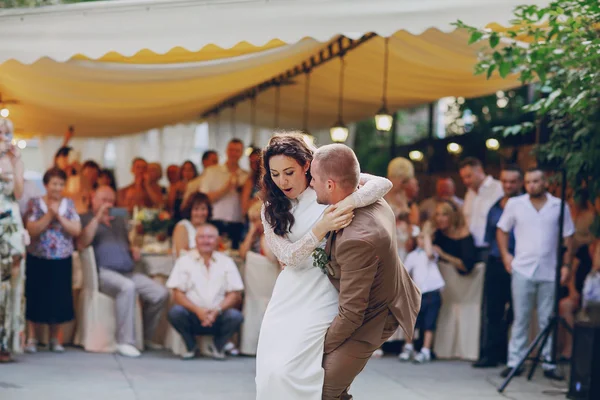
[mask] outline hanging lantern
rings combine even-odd
[[[337,122],[330,129],[330,135],[333,142],[342,143],[346,141],[350,132],[343,122],[343,95],[345,64],[344,59],[342,54],[340,58],[341,65],[340,70],[339,97],[338,118]]]
[[[387,91],[389,68],[389,38],[385,38],[384,66],[383,84],[382,107],[377,113],[375,117],[375,121],[377,130],[382,131],[388,132],[391,130],[393,123],[393,116],[389,112],[387,108]]]

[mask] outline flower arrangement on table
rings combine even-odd
[[[153,209],[144,208],[134,210],[133,219],[136,226],[136,233],[142,237],[142,251],[148,253],[167,253],[170,248],[168,237],[168,233],[173,224],[170,214],[166,211],[158,209]]]

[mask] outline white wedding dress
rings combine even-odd
[[[308,188],[293,202],[292,211],[295,222],[286,238],[276,235],[271,226],[266,223],[263,210],[263,223],[267,242],[273,252],[286,267],[278,277],[261,326],[256,361],[256,376],[257,400],[321,400],[324,375],[322,364],[325,335],[333,319],[338,313],[338,292],[320,268],[313,266],[312,253],[316,247],[325,245],[325,240],[320,244],[312,233],[312,228],[320,219],[326,207],[317,203],[315,190]],[[366,184],[353,194],[357,208],[374,203],[389,191],[392,185],[387,179],[361,174],[361,180]]]

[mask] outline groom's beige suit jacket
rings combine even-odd
[[[412,340],[416,319],[421,305],[421,294],[399,258],[397,248],[395,216],[388,204],[382,199],[372,205],[355,210],[355,215],[351,225],[336,234],[330,235],[325,251],[329,255],[328,276],[340,293],[338,314],[333,321],[327,333],[325,341],[325,354],[331,353],[349,339],[367,342],[379,347],[400,326],[408,340]]]

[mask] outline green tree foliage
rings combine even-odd
[[[545,7],[526,5],[517,7],[514,12],[513,28],[503,32],[493,32],[472,27],[458,21],[455,26],[469,30],[471,43],[487,43],[486,49],[481,53],[475,69],[475,74],[485,74],[488,78],[494,74],[505,77],[516,72],[524,84],[537,82],[538,100],[523,107],[524,112],[533,112],[537,121],[547,124],[550,133],[548,141],[537,148],[540,161],[566,169],[569,182],[576,189],[587,188],[592,199],[600,197],[600,2],[596,0],[573,0],[569,1],[554,1]],[[500,128],[505,135],[518,134],[533,128],[534,124],[527,122]]]

